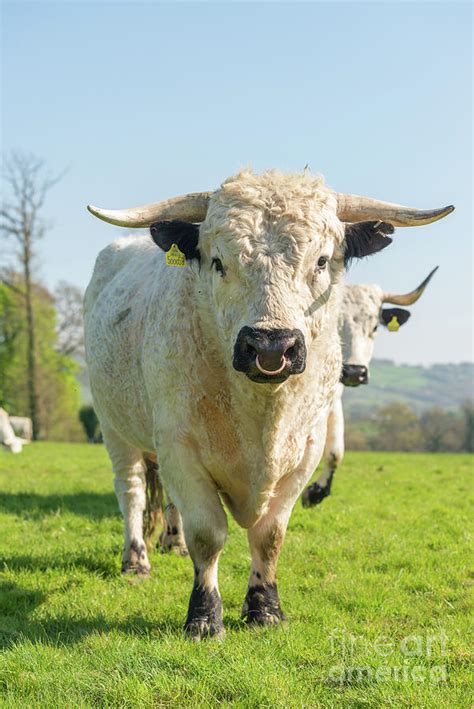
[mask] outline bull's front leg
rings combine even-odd
[[[324,499],[330,495],[334,475],[343,458],[344,452],[344,421],[341,395],[337,395],[331,408],[328,419],[328,425],[326,441],[324,452],[324,466],[322,471],[316,482],[308,486],[304,491],[302,497],[302,506],[307,508],[320,504]]]
[[[286,619],[281,607],[277,587],[276,568],[292,509],[300,494],[318,463],[321,456],[325,437],[323,427],[322,432],[317,438],[309,437],[301,465],[291,474],[281,481],[277,488],[266,513],[253,528],[248,531],[248,536],[252,559],[252,564],[247,591],[242,610],[242,616],[248,625],[275,625]]]
[[[200,485],[198,489],[189,491],[188,503],[180,505],[186,542],[194,567],[194,581],[184,628],[185,634],[195,641],[207,636],[223,636],[222,604],[218,586],[218,562],[227,534],[227,519],[216,490],[209,488],[205,494]]]
[[[191,639],[197,641],[206,636],[223,636],[222,604],[218,586],[218,562],[227,534],[227,518],[214,484],[208,479],[204,470],[191,464],[186,454],[178,457],[176,447],[172,458],[168,459],[166,453],[160,456],[162,476],[165,488],[180,510],[185,539],[194,568],[194,580],[187,615],[184,626],[185,634]]]

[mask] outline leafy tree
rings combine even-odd
[[[349,450],[367,450],[369,447],[368,437],[363,426],[361,426],[359,422],[345,421],[345,432],[344,437],[345,447]]]
[[[464,420],[465,424],[464,431],[463,450],[470,452],[474,452],[474,402],[470,401],[464,403],[462,410],[464,416]]]
[[[2,375],[0,378],[0,400],[8,409],[8,403],[5,374],[11,366],[15,356],[15,347],[18,337],[22,331],[24,318],[23,313],[19,311],[15,296],[11,289],[4,284],[0,282],[0,371]]]
[[[445,411],[438,407],[433,407],[422,414],[420,420],[424,442],[424,449],[431,452],[450,451],[458,451],[462,450],[464,428],[462,416],[453,412]]]
[[[76,375],[79,366],[70,358],[57,351],[57,320],[53,297],[47,290],[38,284],[31,283],[31,298],[35,316],[36,342],[35,346],[36,396],[36,409],[37,425],[42,437],[59,440],[83,440],[83,435],[77,417],[80,401],[80,393]],[[12,414],[29,416],[30,410],[29,376],[27,368],[29,341],[27,316],[24,306],[24,289],[22,276],[11,271],[8,275],[8,284],[0,282],[0,361],[2,374],[0,388],[0,405]]]
[[[378,409],[375,415],[377,433],[371,438],[371,447],[376,450],[401,451],[415,451],[423,449],[423,437],[420,422],[417,416],[409,406],[401,403],[394,403]]]

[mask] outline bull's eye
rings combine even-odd
[[[212,261],[212,266],[215,268],[216,272],[220,273],[222,277],[223,276],[225,275],[225,270],[223,265],[220,259],[218,258],[213,258]]]
[[[328,261],[328,257],[322,256],[318,259],[317,266],[318,264],[318,268],[323,269],[326,265]]]

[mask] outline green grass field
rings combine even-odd
[[[207,641],[192,645],[181,634],[193,577],[190,559],[153,553],[151,579],[136,583],[120,577],[122,530],[108,460],[102,446],[41,443],[28,446],[21,456],[0,455],[0,630],[3,651],[0,656],[0,705],[9,707],[110,706],[170,707],[215,705],[253,707],[472,707],[469,679],[469,500],[473,457],[466,455],[349,453],[335,481],[333,496],[313,510],[294,509],[279,567],[280,598],[290,622],[279,628],[248,631],[239,619],[250,565],[245,532],[232,523],[219,570],[227,635],[223,643]]]

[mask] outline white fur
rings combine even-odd
[[[346,284],[343,288],[343,296],[341,304],[340,325],[340,333],[344,364],[352,364],[369,367],[373,354],[376,333],[376,329],[381,321],[380,317],[384,292],[378,285],[350,285]]]
[[[16,436],[11,423],[8,413],[2,408],[0,408],[0,444],[3,444],[4,449],[8,452],[17,453],[21,452],[24,444],[30,442]]]
[[[30,442],[32,439],[32,421],[29,417],[10,416],[10,423],[16,435],[22,437],[26,442]]]
[[[217,589],[217,560],[226,537],[227,523],[222,500],[240,525],[250,530],[251,551],[258,547],[260,536],[277,526],[284,533],[291,509],[320,459],[325,441],[328,410],[338,384],[341,368],[338,319],[343,263],[343,226],[337,218],[335,197],[319,179],[268,172],[259,177],[248,170],[225,182],[211,200],[205,222],[200,227],[200,260],[181,268],[166,267],[165,256],[148,237],[122,237],[100,253],[85,299],[85,325],[87,360],[94,400],[116,477],[116,488],[126,525],[125,560],[132,540],[143,544],[139,520],[144,505],[142,451],[157,451],[160,473],[166,489],[182,514],[185,536],[194,562],[199,568],[198,583]],[[242,326],[301,329],[307,346],[307,370],[278,385],[257,384],[232,368],[233,346]],[[210,265],[214,257],[222,259],[227,274],[223,279]],[[332,259],[325,269],[315,267],[322,254]]]

